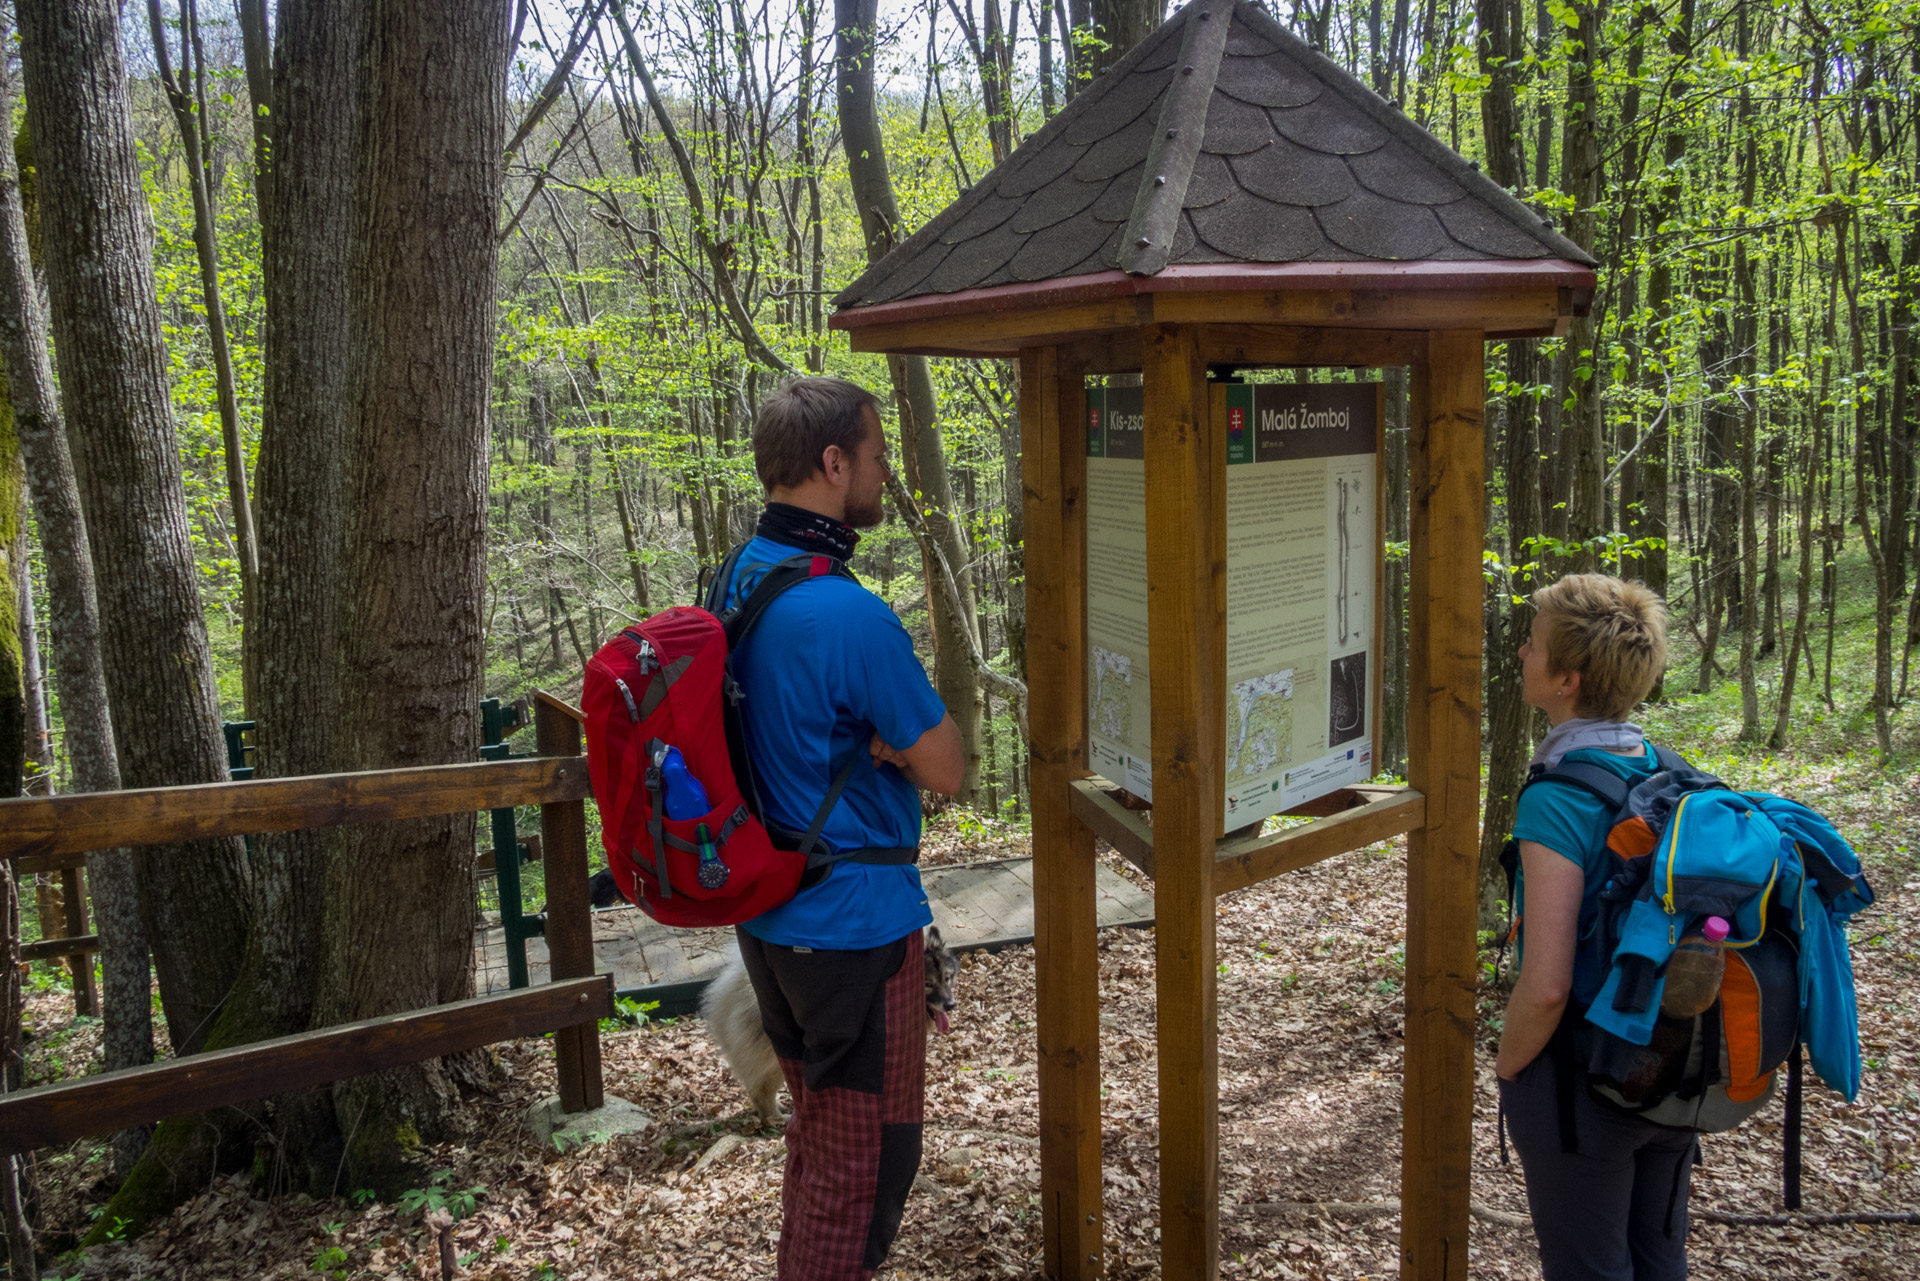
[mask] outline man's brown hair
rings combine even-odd
[[[757,474],[766,491],[801,485],[821,469],[824,451],[835,445],[851,457],[866,437],[866,409],[872,408],[877,422],[879,412],[877,399],[867,390],[848,380],[823,375],[788,378],[757,407],[752,439]]]
[[[1660,597],[1642,583],[1596,574],[1574,574],[1533,592],[1531,600],[1545,622],[1546,669],[1555,675],[1574,671],[1582,678],[1575,713],[1584,717],[1619,720],[1646,696],[1664,670],[1666,658],[1666,609]]]

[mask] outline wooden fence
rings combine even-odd
[[[236,1105],[516,1038],[553,1032],[560,1102],[566,1113],[596,1108],[604,1102],[597,1021],[614,1013],[613,977],[593,973],[585,814],[590,789],[578,710],[542,692],[535,704],[536,756],[505,761],[0,801],[0,861],[50,867],[89,852],[120,847],[402,819],[539,804],[547,878],[547,935],[552,983],[92,1076],[0,1097],[0,1154],[13,1154],[218,1106]],[[88,937],[45,940],[22,952],[39,956],[65,955],[98,945]]]

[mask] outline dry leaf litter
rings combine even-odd
[[[1222,899],[1218,916],[1222,1277],[1354,1280],[1395,1276],[1406,848],[1399,840],[1355,852]],[[647,1131],[560,1153],[536,1143],[521,1117],[552,1088],[551,1052],[538,1040],[498,1046],[498,1088],[463,1109],[466,1137],[423,1154],[450,1189],[485,1188],[452,1231],[460,1275],[480,1281],[610,1281],[614,1278],[773,1278],[783,1150],[778,1131],[759,1127],[695,1018],[605,1036],[606,1087],[652,1114]],[[930,1037],[924,1162],[883,1279],[1031,1278],[1040,1276],[1034,954],[1030,946],[965,958],[952,1035]],[[1881,897],[1854,929],[1866,1086],[1851,1107],[1809,1077],[1805,1140],[1807,1211],[1911,1210],[1920,1204],[1914,1168],[1920,1113],[1915,1001],[1920,942],[1920,777],[1868,783],[1862,766],[1795,774],[1796,795],[1828,812],[1864,849]],[[439,1246],[417,1213],[340,1198],[260,1197],[245,1177],[222,1177],[142,1237],[67,1257],[54,1275],[141,1281],[230,1278],[437,1278]],[[1158,1278],[1153,931],[1108,930],[1099,939],[1107,1273],[1118,1278]],[[1695,1221],[1689,1244],[1699,1277],[1920,1278],[1920,1227],[1743,1227]],[[1497,1157],[1492,1064],[1501,994],[1483,982],[1473,1153],[1473,1278],[1538,1277],[1519,1170]],[[1779,1213],[1781,1128],[1775,1112],[1729,1135],[1708,1137],[1691,1196],[1694,1210]],[[100,1143],[39,1155],[48,1234],[82,1231],[108,1191]],[[956,863],[1026,854],[1019,829],[946,813],[929,826],[925,862]],[[57,993],[37,996],[29,1010],[38,1073],[49,1073],[50,1042],[73,1064],[94,1054],[97,1037]],[[1104,847],[1104,862],[1150,890],[1152,883]]]

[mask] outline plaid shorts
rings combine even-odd
[[[868,1281],[892,1245],[921,1156],[927,1025],[922,934],[918,930],[891,945],[855,951],[802,950],[766,943],[738,930],[741,950],[758,998],[764,1025],[778,1057],[794,1104],[786,1132],[787,1155],[782,1192],[783,1221],[778,1251],[780,1281]]]

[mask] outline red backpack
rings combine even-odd
[[[775,564],[738,608],[717,612],[693,606],[673,607],[623,631],[600,649],[586,667],[582,696],[590,771],[610,870],[625,896],[663,924],[690,927],[733,925],[753,918],[792,898],[811,864],[824,862],[813,848],[859,757],[841,769],[806,834],[769,833],[735,706],[742,696],[730,673],[730,656],[778,595],[812,577],[851,574],[837,561],[825,555],[798,555]],[[668,816],[665,801],[669,750],[675,748],[711,805],[703,817],[677,820]],[[717,573],[708,606],[718,605],[739,555],[738,548]]]

